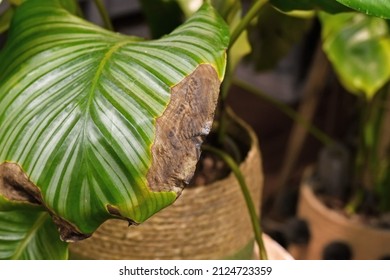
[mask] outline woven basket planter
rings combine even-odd
[[[70,245],[72,258],[95,259],[232,259],[250,259],[253,254],[254,235],[244,199],[235,177],[231,174],[226,178],[208,185],[186,188],[174,204],[161,211],[139,226],[133,227],[128,227],[126,221],[110,220],[104,223],[89,239]],[[240,142],[248,147],[249,151],[240,167],[245,176],[255,203],[256,209],[260,209],[260,203],[263,179],[258,141],[255,134],[248,125],[234,117],[234,125],[230,127],[230,134],[236,135]]]
[[[307,171],[301,186],[300,193],[300,197],[298,207],[298,216],[306,220],[310,229],[310,242],[300,255],[306,259],[322,259],[325,247],[332,242],[342,242],[349,245],[352,251],[352,258],[359,260],[379,259],[390,254],[390,231],[367,226],[352,220],[325,206],[316,196],[310,183],[312,168]]]

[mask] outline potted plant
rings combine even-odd
[[[341,146],[333,141],[323,141],[329,144],[321,153],[317,166],[305,175],[300,191],[300,197],[298,207],[298,216],[306,220],[311,231],[310,241],[300,252],[302,258],[316,259],[327,258],[338,258],[334,251],[344,252],[344,258],[367,259],[385,258],[390,254],[388,223],[386,219],[389,209],[389,150],[390,145],[388,128],[389,114],[388,106],[389,102],[388,84],[390,76],[389,56],[390,52],[388,24],[384,18],[389,18],[389,5],[372,1],[338,1],[360,11],[363,11],[371,16],[351,11],[333,15],[323,12],[318,14],[321,23],[322,47],[343,86],[350,92],[356,94],[356,107],[358,112],[352,133],[353,141]],[[366,240],[373,240],[368,245]]]
[[[90,236],[106,219],[117,218],[132,224],[142,222],[166,206],[174,202],[194,172],[203,138],[210,132],[219,86],[225,74],[226,52],[228,45],[229,29],[207,1],[196,14],[170,34],[158,40],[147,41],[114,33],[97,27],[75,16],[79,11],[75,2],[67,0],[29,0],[16,9],[9,32],[7,44],[1,52],[0,81],[0,107],[4,113],[0,116],[0,159],[2,163],[0,171],[0,225],[5,237],[1,240],[7,249],[2,254],[2,258],[66,258],[66,245],[57,238],[56,225],[60,229],[63,239],[78,240]],[[246,126],[231,118],[224,106],[234,67],[244,53],[229,57],[226,78],[222,86],[221,107],[216,124],[216,147],[209,145],[204,148],[228,164],[237,177],[247,199],[250,197],[243,177],[237,165],[237,146],[225,136],[239,127]],[[346,10],[344,6],[335,1],[292,1],[272,0],[272,4],[281,9],[311,9],[320,7],[329,10]],[[239,38],[260,9],[267,1],[256,1],[244,18],[239,20],[235,12],[230,23],[234,26],[229,47]],[[247,204],[251,209],[251,221],[255,229],[258,243],[262,246],[255,208],[248,199]],[[52,248],[33,250],[36,243],[50,236]],[[237,5],[238,1],[215,1],[214,6]],[[259,190],[257,186],[259,179],[256,183],[248,182],[256,196]],[[242,133],[245,143],[251,138],[249,133]],[[373,6],[373,13],[378,13],[378,6]],[[221,148],[227,148],[230,154],[223,152]],[[11,242],[7,236],[15,236]]]
[[[175,200],[195,169],[202,139],[210,130],[217,99],[219,85],[224,76],[227,44],[229,37],[227,26],[208,3],[191,19],[168,36],[156,41],[145,42],[140,39],[111,32],[94,25],[74,15],[78,10],[75,1],[56,1],[34,0],[25,2],[16,8],[8,34],[8,40],[1,53],[2,68],[1,73],[2,140],[1,171],[1,199],[2,249],[2,258],[63,258],[67,256],[67,246],[58,238],[57,227],[63,240],[74,241],[88,237],[108,218],[118,218],[133,223],[140,223]],[[44,239],[51,240],[49,247],[33,250]],[[185,117],[180,117],[185,110]]]
[[[7,12],[13,13],[7,42],[0,54],[2,65],[0,80],[2,117],[1,122],[2,148],[0,174],[0,221],[2,250],[1,258],[22,259],[67,258],[67,244],[58,238],[57,228],[63,241],[77,241],[89,237],[105,220],[113,218],[123,220],[130,224],[139,224],[177,199],[194,172],[203,139],[210,131],[220,84],[224,76],[229,34],[226,24],[207,1],[188,21],[163,38],[152,41],[122,35],[105,30],[75,16],[80,13],[76,2],[67,0],[30,0],[17,7],[12,6]],[[209,150],[225,159],[238,177],[252,214],[252,221],[260,244],[258,221],[241,173],[228,155],[210,146]],[[223,123],[236,123],[225,130],[230,132],[246,126],[239,121],[232,121],[231,116],[224,113]],[[242,135],[244,142],[256,148],[257,144],[250,132]],[[260,169],[258,151],[250,153],[257,163],[254,168]],[[251,182],[255,193],[260,198],[258,182]],[[245,24],[236,28],[236,40],[245,28]],[[246,24],[257,14],[255,9],[246,17]],[[39,246],[44,240],[50,240],[50,246]],[[264,1],[259,1],[254,8],[260,8]],[[262,247],[259,255],[265,255]]]
[[[216,121],[211,136],[207,140],[209,148],[203,146],[203,154],[197,168],[197,172],[190,186],[185,189],[180,198],[170,207],[160,212],[146,222],[130,231],[116,221],[111,221],[103,225],[101,229],[96,232],[93,238],[78,243],[71,247],[75,257],[87,258],[91,256],[99,258],[154,259],[208,259],[251,258],[253,254],[254,237],[251,220],[247,213],[245,200],[242,196],[240,187],[234,175],[229,173],[228,167],[215,155],[216,151],[210,146],[221,147],[217,134],[220,122]],[[246,124],[235,116],[229,113],[224,121],[229,122],[227,126],[227,134],[239,147],[235,154],[240,153],[243,160],[238,160],[240,166],[235,166],[238,176],[245,177],[249,190],[247,197],[251,196],[255,199],[251,210],[258,213],[261,192],[262,178],[260,156],[257,139],[252,129]],[[230,24],[232,29],[236,27],[240,19],[241,7],[239,1],[211,1]],[[232,47],[228,52],[231,69],[243,55],[247,51]],[[146,16],[153,19],[150,25],[155,28],[153,33],[160,34],[159,29],[162,25],[162,21],[165,17],[159,12],[160,17]],[[187,9],[191,1],[182,1],[181,6],[187,17],[191,17],[195,9],[191,10]],[[258,223],[258,219],[252,216],[252,223]],[[115,254],[113,257],[113,250],[108,251],[103,248],[114,248]],[[243,233],[237,236],[237,228]],[[241,42],[245,40],[245,36],[240,38]],[[153,2],[154,9],[146,9],[147,11],[156,9]]]

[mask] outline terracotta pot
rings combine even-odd
[[[312,167],[306,173],[300,191],[300,195],[298,207],[298,216],[306,220],[310,229],[310,241],[306,248],[302,249],[296,258],[315,259],[322,259],[324,250],[326,246],[335,241],[344,243],[349,245],[353,259],[361,259],[365,260],[372,259],[379,259],[390,254],[390,231],[371,227],[352,220],[335,211],[328,208],[316,197],[311,186],[310,180],[312,173]]]
[[[252,259],[254,239],[252,228],[244,199],[235,177],[231,174],[226,178],[208,185],[186,188],[174,204],[161,211],[139,226],[127,228],[127,223],[123,221],[111,220],[102,225],[91,238],[71,245],[71,256],[75,258],[102,259],[241,259]],[[230,127],[230,134],[235,135],[249,150],[245,159],[240,166],[249,186],[256,208],[260,210],[260,204],[263,181],[263,175],[257,138],[251,128],[241,120],[234,118],[234,125]]]

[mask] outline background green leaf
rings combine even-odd
[[[270,3],[279,9],[286,12],[296,10],[312,10],[317,9],[331,13],[337,13],[344,12],[350,10],[350,9],[334,0],[295,0],[291,1],[281,0],[270,0]]]
[[[225,20],[228,24],[231,32],[235,29],[240,22],[242,18],[242,6],[240,1],[230,0],[211,0],[212,4]],[[245,56],[251,52],[251,46],[248,37],[248,31],[244,30],[240,35],[234,45],[230,47],[228,54],[229,67],[228,71],[234,71],[241,60]]]
[[[242,18],[242,8],[241,1],[231,0],[211,0],[211,3],[214,7],[227,23],[231,33],[237,26]],[[251,46],[248,37],[248,33],[245,29],[240,35],[236,42],[230,48],[228,53],[229,57],[228,59],[229,63],[228,71],[234,71],[236,67],[241,60],[245,55],[249,54],[251,50]],[[187,17],[191,16],[194,12],[201,4],[202,1],[196,0],[176,0],[179,4],[184,13]],[[160,17],[159,17],[160,22],[166,20]]]
[[[339,2],[347,6],[369,15],[390,19],[390,1],[386,0],[336,0]]]
[[[169,33],[182,23],[184,19],[184,15],[177,1],[175,0],[156,0],[152,1],[148,0],[140,0],[141,7],[148,23],[152,38],[158,38]]]
[[[266,5],[260,11],[256,25],[253,26],[250,31],[250,40],[252,47],[252,51],[250,56],[257,70],[266,70],[273,67],[291,50],[292,46],[301,40],[311,26],[312,20],[311,18],[301,18],[293,16],[290,16],[277,10],[270,5]]]
[[[68,254],[67,243],[60,240],[58,231],[47,212],[27,210],[21,211],[0,212],[0,243],[1,247],[0,254],[0,259],[22,259],[26,260],[30,259],[39,260],[51,259],[60,260],[68,259]]]
[[[367,99],[371,99],[374,95],[390,78],[390,43],[388,26],[384,20],[356,13],[347,13],[336,15],[330,15],[322,13],[320,17],[323,27],[322,32],[323,42],[323,48],[326,53],[344,86],[350,91],[358,94],[363,93]]]
[[[51,214],[64,220],[82,234],[91,234],[101,223],[110,218],[120,218],[141,222],[173,202],[178,195],[172,191],[152,191],[146,178],[152,163],[151,147],[155,138],[155,120],[161,116],[169,104],[171,89],[194,71],[200,64],[209,64],[214,68],[220,81],[224,77],[229,30],[222,18],[208,5],[204,5],[199,12],[172,33],[157,41],[142,41],[105,30],[73,15],[63,8],[59,0],[28,0],[18,8],[9,31],[9,39],[0,55],[0,148],[0,163],[9,162],[18,164],[38,190],[37,198]]]

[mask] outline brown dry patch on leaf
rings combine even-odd
[[[75,226],[59,217],[50,211],[44,204],[40,190],[34,183],[30,181],[28,177],[22,168],[17,163],[5,162],[0,165],[0,195],[11,201],[21,202],[30,204],[41,205],[49,212],[52,217],[53,221],[57,226],[62,240],[67,241],[75,241],[87,238],[91,235],[81,233]]]
[[[55,223],[59,231],[61,240],[64,241],[69,242],[73,242],[82,240],[87,238],[91,236],[91,234],[85,234],[80,232],[75,226],[61,218],[55,215],[51,215],[54,223]]]
[[[107,211],[112,215],[118,218],[119,219],[126,220],[129,224],[129,226],[135,225],[139,225],[136,222],[128,218],[123,217],[118,208],[114,206],[110,205],[107,205]]]
[[[42,204],[42,197],[39,189],[29,180],[27,176],[19,165],[15,163],[5,162],[0,165],[0,194],[6,198],[11,201],[16,201],[29,203],[38,205]]]
[[[200,148],[206,135],[210,132],[213,120],[218,98],[220,82],[217,74],[214,68],[210,65],[202,64],[196,70],[171,89],[171,100],[162,116],[157,119],[156,124],[156,137],[152,147],[152,165],[148,173],[147,178],[150,188],[154,191],[174,191],[180,194],[185,184],[189,183],[195,171],[196,165],[201,153]]]

